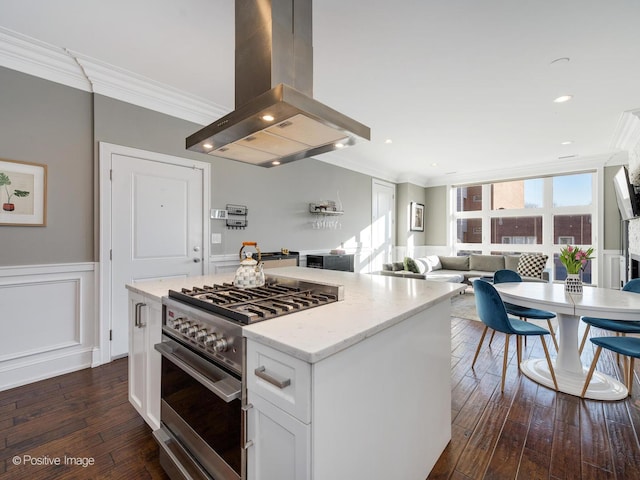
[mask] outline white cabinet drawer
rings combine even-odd
[[[256,393],[299,420],[305,423],[310,424],[311,365],[307,363],[261,344],[247,340],[247,387],[249,391],[249,402],[251,402],[251,391]]]

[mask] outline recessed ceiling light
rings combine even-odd
[[[274,160],[272,163],[272,165],[276,166],[281,164],[282,163],[278,160]]]
[[[577,157],[577,155],[573,154],[575,155],[569,155],[558,157],[558,159],[567,159]]]
[[[203,148],[208,149],[212,149],[213,147],[213,145],[209,143],[202,144]]]
[[[572,141],[564,141],[560,143],[562,144],[560,145],[570,145],[574,142]]]
[[[571,95],[563,95],[558,97],[553,100],[556,103],[563,103],[568,101],[572,99],[574,97]]]
[[[550,64],[559,64],[566,63],[570,61],[570,58],[568,57],[559,57],[561,58],[557,58],[550,62]]]
[[[437,167],[438,165],[438,164],[434,162],[434,163],[431,164],[432,167]]]
[[[392,140],[390,139],[386,139],[385,142],[385,144],[391,144],[392,142]]]
[[[274,121],[274,116],[272,115],[267,114],[260,117],[265,121],[270,122]]]

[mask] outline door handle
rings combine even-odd
[[[196,263],[200,263],[201,261],[201,259],[199,258],[193,258],[193,262]]]

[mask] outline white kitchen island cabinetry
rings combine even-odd
[[[359,285],[345,285],[345,301],[304,312],[245,327],[247,340],[248,470],[250,480],[278,478],[324,480],[362,478],[370,480],[424,480],[451,438],[450,335],[450,295],[435,297],[425,306],[414,308],[388,296],[387,303],[396,305],[396,314],[384,322],[353,316],[350,301],[363,302],[380,294],[370,284],[375,281],[367,279]],[[353,327],[358,336],[336,345],[332,336],[340,322],[362,323],[370,320],[375,327],[363,330],[359,326]],[[408,279],[395,279],[385,287],[410,291],[418,283],[398,283]],[[362,288],[362,297],[356,293],[355,288]],[[340,283],[340,278],[331,279],[331,283]],[[371,310],[371,317],[380,316]]]
[[[152,429],[156,430],[160,425],[160,381],[161,355],[154,349],[154,345],[161,341],[162,305],[158,300],[152,297],[129,291],[129,357],[128,361],[129,387],[129,401]]]

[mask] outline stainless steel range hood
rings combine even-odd
[[[236,49],[235,72],[235,110],[187,138],[186,147],[190,150],[266,167],[270,167],[317,155],[355,144],[358,140],[370,140],[370,128],[313,99],[312,0],[235,0]]]

